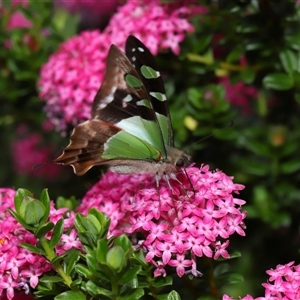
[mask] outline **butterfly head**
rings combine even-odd
[[[168,148],[167,146],[167,152],[168,156],[167,157],[167,161],[177,169],[177,170],[188,167],[189,166],[192,164],[191,156],[186,153],[185,152],[173,147],[169,146]]]

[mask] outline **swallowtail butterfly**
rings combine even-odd
[[[92,110],[92,119],[84,122],[76,126],[70,138],[70,142],[62,154],[54,162],[66,165],[71,165],[77,175],[83,175],[92,167],[96,165],[108,165],[115,172],[124,174],[133,173],[146,173],[155,174],[157,185],[162,177],[169,183],[170,178],[176,179],[176,173],[191,164],[191,157],[184,152],[174,147],[173,132],[164,86],[160,73],[157,69],[154,58],[150,52],[142,42],[133,36],[129,36],[126,42],[125,54],[115,45],[110,46],[106,64],[106,72],[104,80],[94,100]]]

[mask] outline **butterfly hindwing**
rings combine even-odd
[[[72,166],[77,175],[81,175],[95,165],[110,165],[114,171],[122,173],[146,173],[161,174],[156,178],[175,171],[178,166],[182,166],[181,162],[190,159],[183,152],[173,147],[173,133],[163,84],[160,74],[157,70],[154,59],[149,50],[135,37],[129,36],[126,43],[126,55],[115,45],[111,46],[107,57],[105,78],[95,98],[92,109],[92,119],[76,126],[70,138],[70,142],[61,156],[57,158],[55,162]]]

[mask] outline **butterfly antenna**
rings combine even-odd
[[[209,135],[204,137],[199,140],[198,140],[195,142],[186,147],[185,149],[189,148],[209,138],[213,136],[215,134],[211,133],[213,134],[209,134]],[[232,119],[229,124],[226,126],[222,128],[218,129],[218,131],[220,131],[230,127],[233,126],[234,123]],[[185,150],[184,151],[185,153]]]
[[[32,170],[36,170],[49,164],[50,163],[42,163],[32,166],[31,170],[32,168]]]

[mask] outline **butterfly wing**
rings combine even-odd
[[[130,47],[135,47],[140,53],[145,53],[145,58],[140,54],[136,56],[128,54],[132,61],[120,50],[116,46],[112,45],[109,51],[105,78],[99,91],[96,96],[93,104],[92,115],[93,119],[76,126],[70,138],[70,143],[66,148],[61,156],[57,158],[55,162],[73,166],[74,172],[80,176],[93,166],[104,164],[115,165],[122,160],[126,160],[128,164],[141,160],[152,162],[156,162],[167,158],[166,145],[172,144],[173,137],[170,122],[169,112],[166,105],[163,84],[155,68],[154,59],[148,49],[134,37],[129,37],[126,46],[127,52],[130,53]],[[138,62],[133,66],[135,56]],[[143,59],[145,63],[141,64]]]
[[[139,74],[144,86],[146,89],[150,99],[153,108],[156,114],[163,137],[166,145],[173,147],[174,143],[173,133],[171,119],[168,107],[167,99],[163,82],[161,76],[160,72],[159,72],[153,56],[149,50],[140,40],[133,36],[129,36],[126,43],[125,51],[126,55]]]

